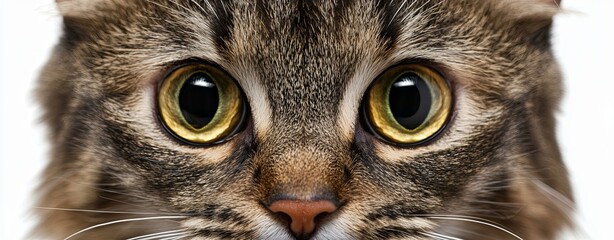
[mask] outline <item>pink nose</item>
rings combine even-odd
[[[337,208],[333,202],[326,200],[307,201],[295,200],[277,200],[270,205],[269,208],[272,212],[286,214],[291,218],[290,227],[291,231],[298,237],[306,237],[312,234],[316,228],[316,224],[315,220],[318,215],[334,212]]]

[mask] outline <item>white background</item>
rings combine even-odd
[[[581,227],[580,234],[569,234],[568,239],[614,239],[614,230],[611,226],[614,213],[612,190],[614,181],[614,96],[614,12],[614,1],[602,0],[564,0],[562,7],[568,11],[556,17],[554,37],[555,49],[565,76],[566,93],[559,116],[558,135],[562,151],[570,171],[579,210],[577,220]],[[26,239],[25,234],[32,225],[32,217],[28,212],[32,199],[30,194],[37,183],[37,176],[46,162],[47,145],[44,134],[45,130],[37,121],[41,111],[34,101],[33,89],[38,72],[50,53],[50,49],[59,37],[60,19],[51,0],[11,1],[1,0],[0,11],[0,167],[0,239]]]

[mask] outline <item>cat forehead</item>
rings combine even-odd
[[[389,55],[396,53],[415,58],[431,58],[433,50],[444,50],[450,52],[472,45],[481,38],[493,38],[492,30],[498,30],[498,34],[504,33],[514,26],[516,19],[529,19],[524,25],[536,25],[537,19],[550,19],[552,12],[550,8],[531,6],[531,10],[513,11],[511,15],[499,13],[512,9],[525,7],[529,3],[515,4],[511,1],[482,0],[478,1],[308,1],[162,1],[92,1],[87,4],[71,0],[59,2],[61,12],[64,16],[70,41],[84,41],[93,53],[122,55],[136,59],[145,58],[147,64],[164,63],[181,60],[180,58],[203,56],[222,65],[233,60],[238,61],[242,58],[249,60],[260,69],[265,65],[284,66],[284,72],[295,70],[304,73],[315,72],[318,76],[329,72],[330,66],[336,67],[362,60],[360,56],[375,57]],[[454,44],[442,44],[453,40]]]
[[[399,60],[389,56],[396,53],[415,58],[432,58],[434,50],[452,52],[473,44],[481,38],[493,38],[493,29],[499,28],[498,35],[516,27],[513,22],[507,24],[503,14],[491,13],[527,5],[501,1],[482,0],[478,1],[321,1],[255,1],[93,1],[88,4],[67,0],[59,3],[69,34],[65,34],[74,41],[94,42],[87,45],[94,52],[125,53],[136,60],[149,57],[147,64],[164,63],[181,60],[180,58],[202,56],[221,65],[246,60],[260,69],[273,66],[284,66],[284,73],[299,72],[304,74],[323,75],[347,69],[333,67],[352,65],[365,57],[387,57],[391,60]],[[512,16],[506,18],[550,19],[551,13],[539,7],[531,7],[535,10],[516,11],[528,16]],[[275,71],[270,71],[267,79],[274,79]],[[456,41],[452,44],[443,44],[451,41]]]
[[[221,66],[237,79],[253,105],[259,99],[268,106],[252,106],[267,109],[261,116],[269,115],[273,125],[285,126],[301,124],[303,129],[317,129],[304,126],[333,126],[340,109],[348,107],[353,110],[345,115],[353,117],[362,94],[372,80],[385,69],[402,61],[425,60],[442,63],[453,69],[465,71],[469,75],[491,76],[490,80],[473,85],[496,89],[490,91],[503,92],[498,64],[512,64],[506,57],[512,59],[521,52],[513,49],[503,49],[507,62],[496,62],[499,40],[519,41],[506,33],[519,30],[515,23],[527,19],[539,29],[541,19],[550,19],[548,7],[506,15],[504,10],[523,6],[509,1],[424,1],[255,1],[97,1],[80,7],[77,1],[66,1],[59,4],[68,30],[67,36],[84,42],[82,56],[100,77],[102,84],[114,89],[131,89],[120,85],[134,85],[134,78],[127,77],[187,59],[198,58]],[[522,65],[512,66],[510,72]]]

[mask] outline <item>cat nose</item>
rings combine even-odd
[[[315,200],[311,201],[299,200],[276,200],[268,207],[272,212],[286,215],[290,217],[289,225],[291,230],[297,238],[305,238],[311,235],[315,229],[317,224],[317,219],[336,211],[337,207],[332,201],[326,200]]]

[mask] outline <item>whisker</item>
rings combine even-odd
[[[101,195],[97,196],[102,199],[104,199],[115,202],[123,204],[132,206],[137,207],[138,207],[138,205],[133,203],[131,203],[117,199],[111,197],[103,196],[99,196]]]
[[[448,233],[453,233],[459,235],[466,236],[467,239],[471,239],[490,240],[498,240],[501,238],[500,237],[489,235],[491,233],[477,231],[473,229],[469,229],[459,226],[451,225],[447,225],[444,230]]]
[[[150,220],[171,219],[177,219],[188,218],[185,216],[156,216],[158,217],[154,217],[134,218],[117,220],[103,223],[88,227],[72,234],[63,240],[67,240],[84,232],[97,228],[114,224],[127,222],[142,221]]]
[[[166,238],[164,239],[160,239],[163,240],[175,240],[180,239],[186,237],[187,237],[191,234],[184,234],[184,235],[173,237]]]
[[[447,216],[443,215],[444,216],[423,216],[426,218],[434,219],[447,220],[451,220],[462,221],[480,224],[494,228],[504,232],[512,236],[517,239],[522,240],[524,240],[522,238],[510,231],[496,224],[486,220],[479,220],[475,218],[466,217],[462,216],[457,216],[451,215]]]
[[[530,179],[533,184],[539,188],[544,194],[547,197],[554,200],[553,202],[561,209],[565,212],[571,212],[575,210],[574,204],[571,200],[559,192],[554,189],[543,182],[536,179]]]
[[[178,230],[163,231],[165,232],[149,233],[144,235],[133,237],[126,239],[127,240],[141,240],[156,236],[158,236],[168,234],[175,234],[180,233],[184,231],[183,229],[176,229]]]
[[[510,219],[518,215],[521,211],[523,207],[519,204],[515,203],[481,200],[473,200],[470,202],[474,204],[478,204],[482,207],[469,210],[464,212],[466,214],[470,214],[474,217],[481,217],[503,219]]]
[[[426,232],[422,234],[439,239],[448,240],[463,240],[462,238],[458,238],[441,234],[440,233],[430,232]]]
[[[451,239],[440,236],[433,234],[435,233],[427,232],[423,232],[425,233],[420,233],[423,235],[429,237],[433,239],[440,240],[449,240]]]
[[[173,231],[173,233],[168,233],[166,232],[149,234],[141,236],[125,239],[128,240],[147,240],[158,239],[168,237],[172,237],[185,234],[186,233]]]
[[[160,232],[148,234],[130,238],[126,240],[147,240],[162,237],[166,237],[169,235],[185,234],[184,233],[184,229],[181,229],[177,230],[173,230]]]
[[[78,209],[66,208],[44,207],[33,207],[37,209],[48,210],[66,211],[81,212],[98,213],[115,214],[123,214],[144,215],[169,215],[178,216],[176,215],[185,216],[192,216],[188,214],[183,215],[175,213],[165,213],[155,212],[157,213],[151,212],[141,212],[119,211],[114,211],[100,210]]]
[[[432,234],[428,233],[420,233],[423,235],[437,240],[441,240],[441,238]],[[444,238],[443,240],[445,240]]]
[[[123,196],[131,197],[132,198],[136,198],[147,201],[151,200],[151,198],[149,198],[142,196],[131,194],[125,192],[121,192],[109,189],[103,187],[111,187],[119,185],[117,184],[101,184],[99,183],[95,184],[91,184],[76,182],[72,181],[72,180],[65,177],[55,177],[52,179],[65,182],[73,184],[77,184],[94,190],[111,193]],[[110,199],[109,200],[116,201],[118,200]]]

